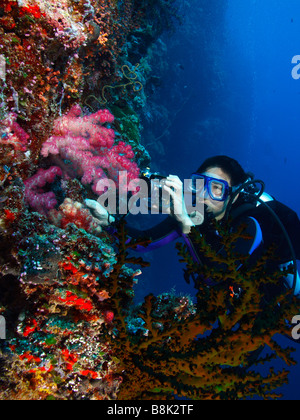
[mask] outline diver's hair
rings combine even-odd
[[[236,186],[245,183],[249,178],[250,174],[245,172],[239,163],[234,159],[224,155],[219,155],[217,156],[211,157],[205,160],[202,164],[197,171],[197,173],[202,173],[206,171],[211,168],[216,167],[220,168],[230,177],[232,186]]]

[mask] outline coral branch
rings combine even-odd
[[[195,284],[198,290],[198,302],[196,307],[186,298],[178,298],[169,293],[156,298],[152,295],[145,298],[145,303],[128,314],[121,306],[118,288],[112,288],[110,293],[113,306],[116,308],[116,325],[118,332],[111,342],[111,347],[121,360],[120,367],[130,379],[120,388],[119,399],[127,399],[160,398],[169,398],[173,395],[195,399],[241,399],[258,395],[264,398],[280,398],[272,391],[286,382],[288,373],[284,370],[276,374],[270,367],[269,375],[265,377],[259,373],[248,371],[253,362],[262,363],[266,360],[252,357],[266,345],[279,357],[289,365],[294,363],[290,354],[292,349],[283,349],[271,338],[278,332],[285,333],[287,327],[286,320],[291,319],[297,304],[296,300],[292,301],[288,291],[282,291],[278,299],[280,306],[276,305],[276,300],[267,301],[264,292],[269,284],[277,284],[282,273],[268,272],[265,267],[270,255],[264,256],[257,266],[238,271],[230,270],[239,257],[232,250],[232,245],[238,238],[243,236],[243,226],[237,234],[231,234],[224,228],[219,228],[228,252],[227,260],[219,266],[220,261],[219,257],[196,231],[193,232],[194,240],[215,264],[210,268],[205,269],[189,258],[185,248],[179,247],[181,255],[188,266],[188,271],[203,277]],[[216,282],[214,287],[208,286],[204,280],[210,277]],[[231,292],[236,289],[240,290],[239,295]],[[120,244],[122,247],[122,237],[120,232]],[[264,311],[261,310],[264,301]]]

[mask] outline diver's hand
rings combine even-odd
[[[174,175],[170,175],[163,181],[163,189],[170,194],[173,201],[173,205],[170,210],[170,214],[178,221],[181,226],[182,232],[186,234],[190,233],[191,227],[195,226],[192,220],[189,216],[186,207],[184,199],[183,188],[183,184],[179,177]]]
[[[94,200],[86,199],[85,202],[86,206],[93,210],[93,213],[95,221],[101,226],[108,226],[115,221],[115,218],[107,212],[107,210],[103,207],[96,201]]]

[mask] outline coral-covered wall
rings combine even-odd
[[[106,338],[102,338],[104,330],[112,331],[116,308],[110,298],[117,293],[125,306],[132,300],[134,279],[139,272],[128,268],[116,249],[117,239],[104,231],[85,204],[85,198],[98,199],[96,185],[100,179],[108,177],[117,181],[119,170],[127,170],[129,181],[139,176],[140,166],[148,164],[151,159],[141,143],[139,111],[146,101],[144,86],[149,69],[147,65],[147,48],[165,29],[154,20],[172,21],[174,15],[173,0],[168,1],[170,8],[158,13],[163,2],[153,1],[158,14],[149,13],[148,3],[131,0],[65,0],[58,2],[51,0],[0,0],[0,294],[0,314],[6,318],[7,342],[0,341],[3,368],[0,379],[0,399],[40,399],[115,398],[123,377],[116,371],[117,357],[112,351]],[[120,292],[116,280],[126,278],[127,289]],[[117,277],[111,278],[113,272],[118,273]]]

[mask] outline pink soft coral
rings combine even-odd
[[[133,160],[134,156],[131,146],[121,142],[114,146],[115,134],[113,130],[104,126],[105,123],[112,123],[114,119],[113,115],[107,110],[101,110],[93,114],[81,117],[81,109],[79,105],[75,105],[67,114],[57,119],[54,124],[53,135],[44,143],[41,153],[45,158],[51,155],[59,155],[64,159],[70,160],[81,178],[81,182],[86,185],[91,183],[95,193],[98,181],[107,177],[118,183],[118,175],[120,171],[127,171],[127,176],[128,182],[139,177],[139,169],[137,165]]]

